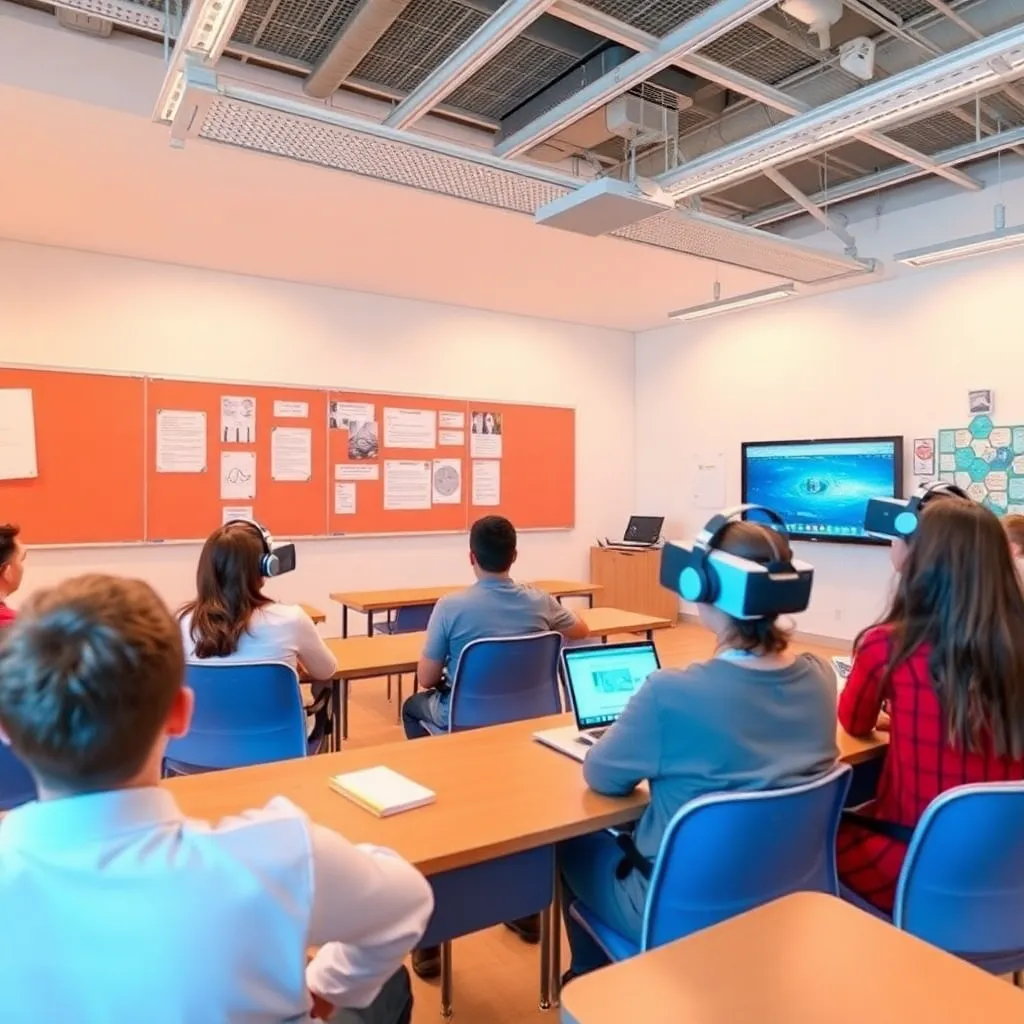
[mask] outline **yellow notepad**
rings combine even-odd
[[[436,799],[436,793],[385,766],[379,766],[334,776],[329,779],[329,784],[332,789],[379,817],[384,817],[433,803]]]

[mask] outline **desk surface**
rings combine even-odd
[[[637,819],[648,801],[645,787],[626,798],[606,798],[587,789],[578,762],[540,745],[531,738],[534,731],[572,723],[571,715],[560,715],[485,729],[277,763],[179,778],[165,782],[187,815],[212,821],[265,803],[277,794],[288,797],[318,823],[344,834],[349,840],[389,846],[428,874],[470,865]],[[384,764],[435,791],[435,804],[380,820],[329,789],[326,779],[333,774]],[[884,740],[855,741],[839,732],[840,756],[852,762],[867,759],[883,745]]]
[[[373,612],[432,604],[448,594],[466,589],[467,584],[412,588],[403,588],[354,592],[335,592],[330,594],[330,599],[360,613]],[[585,596],[597,593],[601,589],[600,585],[579,581],[553,580],[539,580],[529,584],[556,597]]]
[[[411,672],[416,669],[426,633],[418,631],[401,634],[390,634],[327,639],[326,643],[331,649],[339,666],[335,678],[348,679],[368,678],[395,673]],[[581,609],[577,614],[590,626],[592,635],[597,637],[620,633],[643,632],[649,629],[667,628],[672,624],[666,619],[610,608]]]
[[[562,992],[562,1020],[568,1024],[612,1024],[632,1020],[653,1024],[856,1024],[902,1024],[909,1021],[949,1024],[977,1021],[1000,1024],[1024,1020],[1024,992],[833,898],[816,893],[790,896],[669,945],[571,982]],[[855,997],[854,978],[869,986],[870,996]]]
[[[326,616],[324,612],[311,605],[304,603],[300,603],[300,606],[303,610],[315,624],[326,622]]]

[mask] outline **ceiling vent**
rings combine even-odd
[[[55,12],[57,21],[60,26],[67,29],[102,38],[107,38],[111,36],[113,26],[111,21],[75,10],[60,7],[56,7]]]

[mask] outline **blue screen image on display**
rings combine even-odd
[[[749,444],[743,446],[744,503],[760,504],[774,510],[781,516],[794,539],[816,539],[836,541],[868,541],[863,525],[867,501],[873,497],[900,496],[902,471],[902,438],[862,439],[864,440]]]

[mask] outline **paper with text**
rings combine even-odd
[[[500,490],[501,466],[500,462],[492,460],[474,461],[472,465],[472,494],[471,503],[475,506],[500,506]]]
[[[465,429],[465,412],[440,411],[439,416],[439,426],[443,428]]]
[[[206,471],[207,445],[207,413],[200,411],[168,410],[158,410],[156,416],[156,470],[160,473],[200,473]]]
[[[347,480],[378,480],[380,471],[378,463],[349,464],[339,463],[334,466],[334,479],[338,481]]]
[[[432,410],[384,408],[384,436],[383,443],[385,448],[432,449],[436,447],[436,413]]]
[[[0,480],[32,479],[38,476],[38,468],[34,416],[33,395],[31,389],[1,389],[0,394]]]
[[[432,499],[434,504],[460,504],[462,500],[462,459],[434,459],[432,473]]]
[[[222,396],[221,401],[221,442],[228,443],[253,444],[256,439],[256,401],[254,397],[238,396]]]
[[[254,511],[253,506],[225,506],[222,510],[222,526],[232,521],[245,520],[254,521]]]
[[[271,476],[274,481],[304,482],[310,480],[312,475],[312,431],[308,428],[274,427],[271,434]]]
[[[356,484],[349,482],[335,483],[334,498],[334,513],[340,515],[356,513]]]
[[[305,419],[309,417],[309,403],[300,401],[291,401],[275,400],[273,404],[273,414],[275,418],[296,418]]]
[[[443,429],[439,431],[439,446],[465,446],[465,434],[464,430],[453,430]]]
[[[256,497],[256,453],[243,451],[221,451],[220,496],[222,500],[252,499]]]
[[[331,401],[329,407],[329,428],[334,429],[348,429],[354,423],[371,422],[376,420],[375,405],[371,403],[359,402]]]
[[[387,460],[384,464],[384,493],[383,504],[385,510],[429,510],[431,506],[431,462],[415,460]]]

